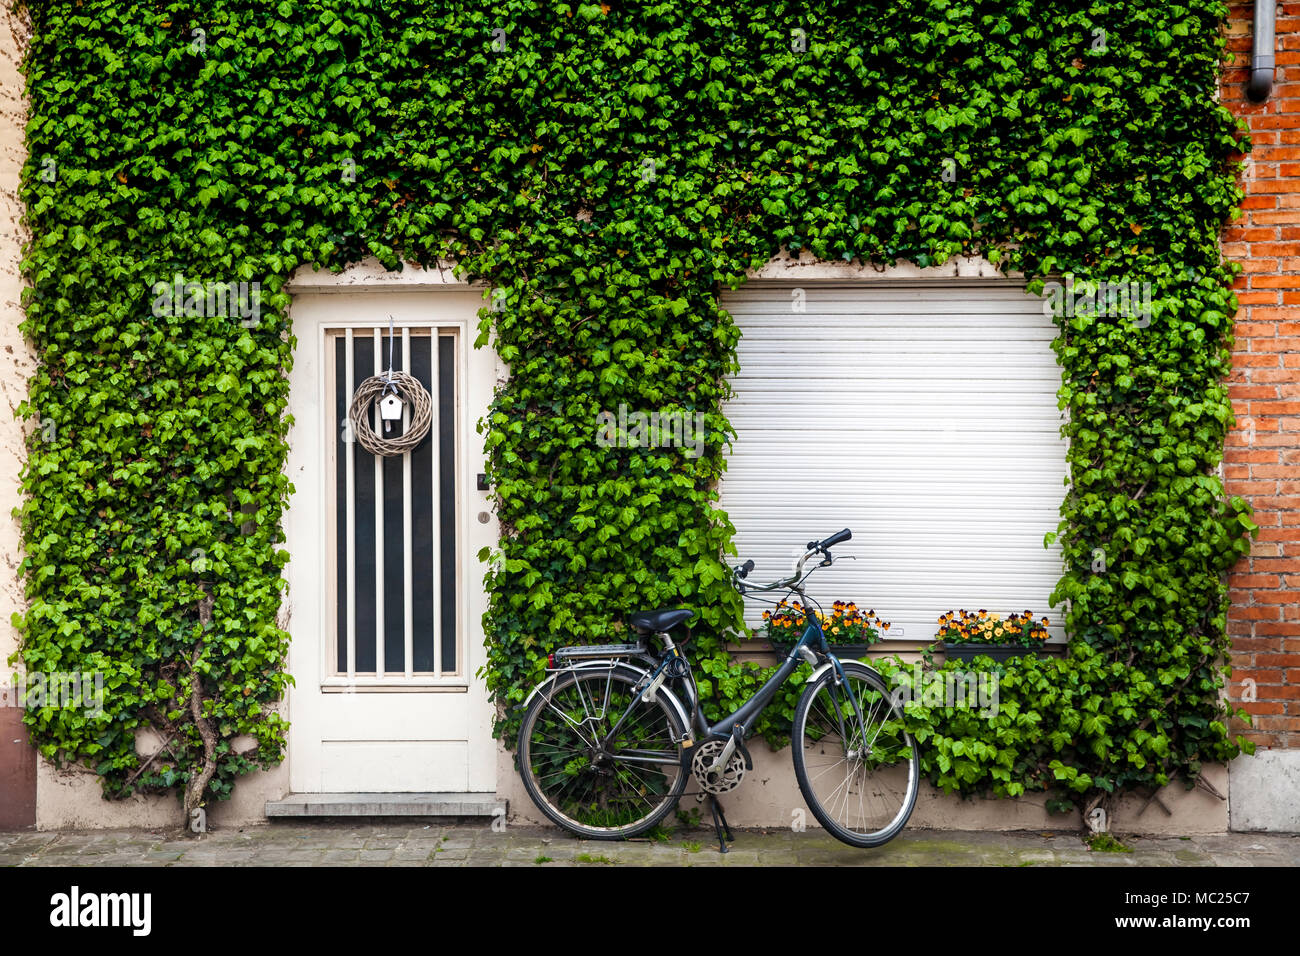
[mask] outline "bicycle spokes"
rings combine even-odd
[[[656,812],[677,789],[674,785],[681,773],[678,741],[682,732],[667,718],[665,708],[657,701],[642,701],[630,679],[611,671],[594,671],[562,676],[535,715],[528,734],[529,770],[543,800],[562,816],[582,826],[605,829],[629,826]]]
[[[851,672],[844,681],[826,680],[811,701],[797,746],[801,746],[811,800],[816,800],[833,821],[852,834],[868,835],[885,830],[910,811],[910,794],[914,787],[911,742],[904,729],[901,709],[885,692]]]

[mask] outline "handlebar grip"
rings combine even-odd
[[[737,570],[737,574],[741,579],[746,578],[748,574],[755,568],[755,562],[751,559],[743,563]]]
[[[813,542],[809,544],[809,550],[819,547],[824,549],[832,547],[840,543],[851,539],[852,534],[850,529],[846,528],[838,532],[819,542]]]

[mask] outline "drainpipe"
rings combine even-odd
[[[1271,92],[1274,80],[1275,58],[1275,32],[1276,0],[1254,0],[1254,29],[1250,75],[1246,92],[1251,101],[1261,102],[1267,99]]]

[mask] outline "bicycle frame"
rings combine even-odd
[[[781,688],[803,662],[817,665],[829,661],[839,677],[832,687],[832,695],[836,696],[841,685],[853,706],[859,728],[866,732],[861,708],[847,681],[839,659],[831,654],[823,630],[801,592],[806,612],[805,631],[780,666],[753,696],[732,713],[712,725],[707,723],[692,690],[694,682],[687,685],[685,676],[676,679],[687,693],[691,706],[693,731],[702,739],[731,739],[739,728],[742,740],[754,721],[770,703]],[[663,637],[666,647],[655,669],[650,673],[647,688],[656,687],[663,682],[665,673],[673,659],[680,659],[690,666],[672,640],[665,633]],[[608,746],[638,701],[640,696],[629,704],[601,742],[602,748]],[[837,705],[836,711],[840,721],[841,739],[847,742],[850,738],[844,734],[843,717]],[[687,762],[687,752],[683,750],[682,761]]]

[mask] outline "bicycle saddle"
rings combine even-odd
[[[639,633],[658,633],[665,632],[694,617],[694,612],[689,609],[661,609],[657,610],[637,612],[631,615],[627,620],[628,625]]]

